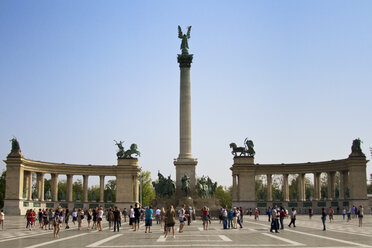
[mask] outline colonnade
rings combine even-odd
[[[235,157],[233,166],[231,168],[232,172],[233,194],[233,205],[249,207],[257,207],[259,202],[297,202],[296,206],[306,205],[301,203],[312,201],[328,201],[335,205],[337,201],[341,201],[340,205],[357,204],[368,202],[366,182],[366,168],[367,160],[363,153],[352,153],[347,159],[326,161],[324,162],[288,164],[254,164],[254,157]],[[266,177],[267,190],[265,199],[256,199],[256,185],[255,178],[262,175]],[[272,188],[273,182],[273,175],[279,175],[282,179],[282,183],[281,187],[282,195],[279,199],[273,196]],[[310,199],[306,195],[306,187],[305,180],[307,174],[312,174],[313,178],[314,192]],[[296,197],[290,197],[289,186],[289,179],[290,175],[297,175],[297,182]],[[327,173],[327,195],[322,197],[321,184],[321,177],[322,173]],[[336,195],[336,185],[338,184],[339,193]],[[337,173],[340,174],[336,183]],[[324,205],[323,203],[316,206]]]
[[[33,180],[32,176],[33,172],[24,170],[24,193],[22,198],[29,201],[33,200],[32,195],[32,190]],[[44,201],[49,199],[45,199],[45,173],[36,172],[36,186],[37,194],[36,198],[40,201]],[[58,180],[59,174],[55,173],[51,173],[51,201],[58,202]],[[66,182],[66,199],[63,200],[71,202],[73,201],[73,176],[77,176],[79,175],[65,174],[67,179]],[[83,176],[83,195],[81,201],[84,202],[88,202],[88,185],[89,175],[80,175]],[[101,203],[104,202],[105,175],[100,175],[100,193],[99,198]]]
[[[99,204],[104,202],[105,182],[105,178],[109,176],[116,176],[116,199],[115,204],[121,208],[128,207],[139,200],[139,180],[140,168],[138,165],[138,159],[118,159],[118,165],[79,165],[59,163],[52,163],[25,159],[19,151],[10,153],[5,161],[7,165],[6,182],[6,192],[4,206],[8,214],[23,214],[30,203],[34,207],[44,207],[49,206],[54,207],[62,203],[66,206],[70,207],[74,207],[75,201],[73,198],[73,176],[83,176],[83,190],[81,199],[79,201],[81,206],[88,206],[96,201],[89,201],[88,196],[88,182],[90,177],[95,176],[100,176]],[[58,198],[58,179],[60,175],[66,175],[66,196],[63,200]],[[51,174],[50,199],[45,199],[45,174]],[[33,177],[36,172],[36,186],[37,196],[32,197]]]

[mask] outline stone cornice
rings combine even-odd
[[[237,164],[236,161],[230,169],[235,173],[253,172],[257,175],[266,174],[287,174],[310,173],[316,173],[336,171],[345,171],[350,169],[350,158],[346,159],[318,162],[298,163],[283,164],[252,164],[247,159],[247,163],[244,163],[244,159],[241,159]],[[361,163],[365,165],[368,161],[364,158],[360,158]]]
[[[24,170],[47,173],[65,174],[78,175],[82,175],[97,176],[101,175],[108,176],[115,176],[121,174],[125,174],[136,175],[140,172],[140,168],[137,166],[127,166],[105,165],[80,165],[76,164],[54,163],[37,161],[26,159],[21,159],[21,165]]]

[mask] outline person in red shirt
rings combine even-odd
[[[205,206],[202,211],[202,215],[203,227],[204,230],[208,230],[209,218],[208,219],[209,214],[209,210],[207,206]]]
[[[28,223],[27,227],[30,231],[33,226],[35,229],[34,223],[36,214],[35,213],[32,209],[30,209],[27,214],[27,219]]]

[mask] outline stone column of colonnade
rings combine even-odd
[[[272,201],[272,174],[267,174],[267,201]]]
[[[52,173],[51,176],[51,189],[52,201],[56,202],[57,200],[58,202],[58,174]]]
[[[101,175],[100,178],[100,202],[103,203],[104,201],[104,184],[105,176]]]
[[[83,175],[83,202],[88,202],[88,182],[89,176],[87,175]]]
[[[67,196],[66,200],[70,202],[72,202],[72,198],[73,186],[72,182],[73,180],[73,175],[68,174],[67,177]]]
[[[321,198],[321,186],[320,179],[321,173],[319,172],[315,172],[314,174],[313,172],[314,178],[314,200],[320,200]]]
[[[24,185],[26,193],[25,199],[28,200],[32,200],[32,172],[30,171],[24,171],[24,183],[25,183]]]
[[[300,201],[304,201],[306,200],[306,196],[305,191],[306,190],[305,185],[305,173],[301,173],[298,175],[299,191],[299,196],[298,200]]]
[[[334,172],[327,172],[327,186],[328,200],[333,200],[335,197],[335,186],[336,180],[335,175],[336,177],[336,172],[332,171]]]
[[[283,182],[282,187],[283,197],[283,201],[289,201],[289,189],[288,178],[289,174],[283,174]]]
[[[37,190],[37,197],[39,200],[40,201],[44,201],[44,173],[37,173],[37,182],[36,186]]]

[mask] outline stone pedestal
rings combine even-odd
[[[182,179],[186,174],[190,179],[190,188],[191,196],[194,196],[196,181],[195,168],[197,164],[197,160],[195,159],[178,159],[174,161],[174,165],[176,166],[176,193],[177,199],[180,198],[185,197],[185,193],[182,190]]]
[[[139,177],[140,169],[138,166],[138,159],[134,158],[132,159],[118,159],[118,167],[125,167],[126,170],[121,174],[116,175],[116,203],[124,206],[128,208],[130,203],[131,204],[139,201]]]

